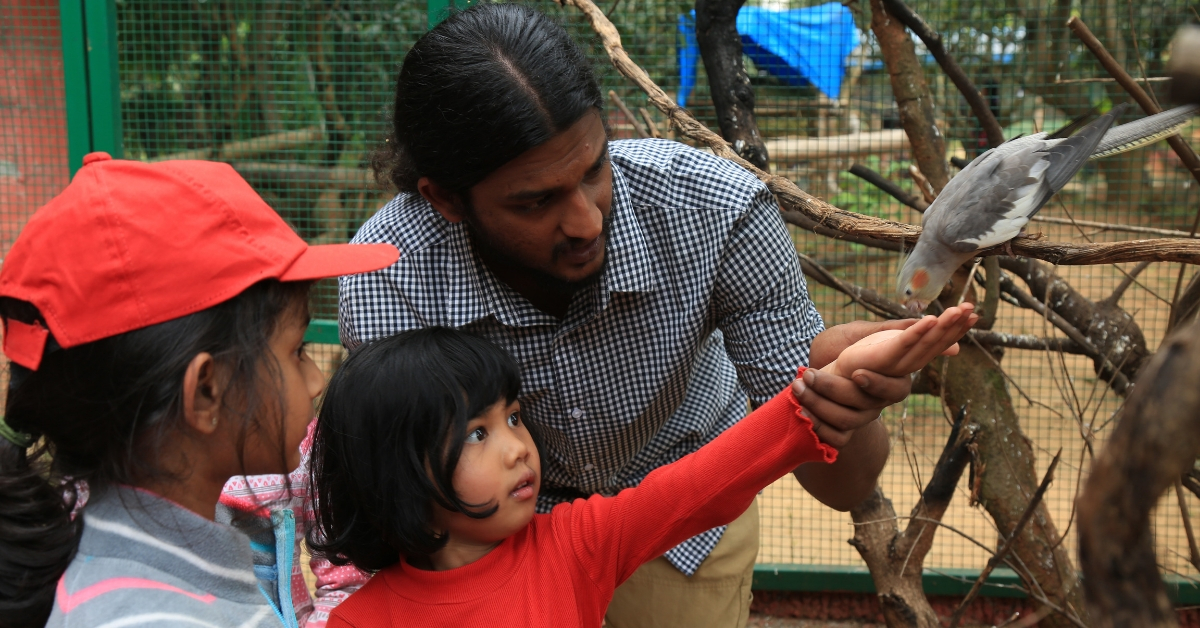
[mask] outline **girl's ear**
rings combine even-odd
[[[224,390],[224,383],[219,376],[217,365],[212,355],[205,351],[196,355],[189,364],[185,372],[183,382],[183,412],[185,422],[193,429],[205,435],[211,434],[217,430],[220,417],[218,415]]]

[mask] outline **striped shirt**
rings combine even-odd
[[[824,325],[810,299],[794,248],[773,196],[755,177],[733,163],[667,140],[611,141],[613,199],[605,269],[599,281],[575,294],[564,319],[543,313],[487,270],[472,246],[465,225],[447,222],[419,195],[399,194],[363,225],[353,242],[388,242],[401,249],[400,261],[382,271],[340,278],[340,324],[343,343],[349,347],[408,329],[437,325],[466,329],[487,337],[508,350],[522,367],[521,411],[539,447],[544,478],[538,509],[545,513],[556,503],[591,494],[611,495],[637,484],[651,471],[698,449],[745,416],[748,399],[760,405],[788,384],[799,366],[807,365],[811,341]],[[723,526],[694,537],[667,552],[666,559],[690,576],[721,538]]]
[[[116,487],[90,497],[83,511],[84,530],[77,553],[59,583],[47,627],[110,627],[148,625],[178,625],[204,628],[297,626],[295,615],[290,605],[284,609],[286,615],[269,601],[257,577],[249,538],[231,527],[210,521],[152,493],[127,487]]]

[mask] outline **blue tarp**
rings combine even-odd
[[[831,98],[838,98],[845,71],[845,59],[859,42],[859,35],[851,11],[839,2],[831,2],[817,6],[787,10],[774,10],[744,5],[737,15],[736,26],[743,42],[743,51],[758,68],[794,86],[812,85]],[[677,98],[679,106],[685,106],[695,84],[699,54],[695,33],[695,11],[679,17],[679,29],[683,42],[677,50],[682,83]]]

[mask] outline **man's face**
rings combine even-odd
[[[527,151],[498,169],[471,189],[464,216],[485,259],[569,285],[583,283],[597,276],[604,267],[607,226],[612,204],[612,172],[607,151],[607,136],[599,112],[591,111],[566,130],[541,145]]]

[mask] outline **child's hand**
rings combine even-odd
[[[843,351],[835,361],[821,370],[850,378],[860,369],[894,377],[904,376],[921,369],[937,355],[955,355],[958,351],[957,341],[980,318],[972,312],[973,304],[965,304],[961,306],[948,308],[938,317],[926,316],[904,330],[890,330],[878,332],[860,340]]]

